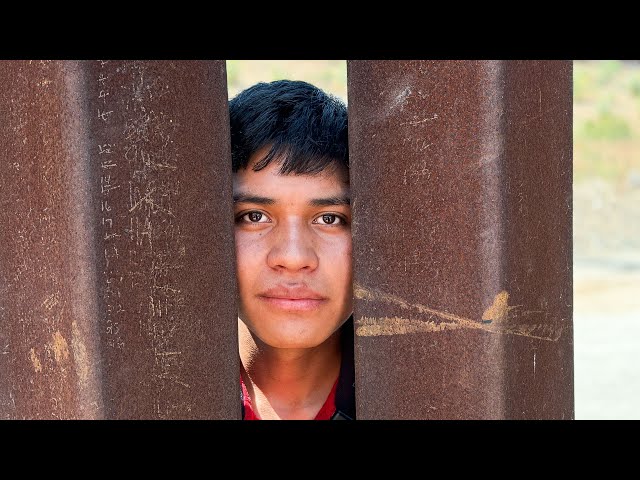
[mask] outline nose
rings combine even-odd
[[[314,271],[317,268],[319,259],[313,243],[313,233],[300,221],[292,220],[278,225],[276,234],[272,236],[273,240],[267,259],[267,262],[270,267],[277,270],[296,272],[302,270]]]

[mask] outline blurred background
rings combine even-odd
[[[573,192],[574,266],[574,303],[575,401],[577,419],[640,419],[640,272],[640,61],[574,61],[574,188]]]
[[[574,267],[574,327],[575,419],[640,419],[640,284],[640,61],[599,60],[595,61],[574,61],[573,173],[574,177],[573,201]],[[308,81],[347,101],[346,60],[275,60],[237,61],[231,60],[227,62],[229,97],[256,82],[287,78]]]

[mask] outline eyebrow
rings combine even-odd
[[[272,205],[276,203],[274,199],[248,193],[239,193],[233,195],[233,203],[252,203],[264,205]],[[311,199],[309,202],[310,205],[316,207],[342,205],[350,205],[350,198],[347,196],[331,196],[333,197]]]
[[[350,198],[346,196],[336,196],[332,197],[313,199],[309,202],[310,205],[316,207],[327,206],[346,205],[350,205]]]
[[[274,199],[251,194],[249,193],[241,193],[233,195],[233,203],[253,203],[257,204],[270,205],[276,203]]]

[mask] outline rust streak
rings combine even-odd
[[[90,367],[88,360],[89,359],[86,347],[82,340],[82,336],[77,324],[74,320],[72,323],[72,338],[71,343],[76,370],[81,384],[85,385],[89,379]]]
[[[29,354],[30,352],[30,359],[33,365],[34,369],[35,372],[38,373],[42,371],[42,365],[36,353],[34,348],[31,348]]]
[[[52,335],[53,339],[51,345],[56,363],[60,363],[67,360],[69,356],[69,350],[68,345],[66,340],[58,330]]]

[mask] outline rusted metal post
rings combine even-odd
[[[0,173],[0,418],[149,418],[240,418],[239,401],[234,256],[226,77],[224,61],[8,61],[0,62],[0,149],[3,158]]]
[[[358,419],[573,419],[572,238],[572,65],[570,61],[349,61],[348,66],[349,126],[353,214],[356,351],[356,386]]]

